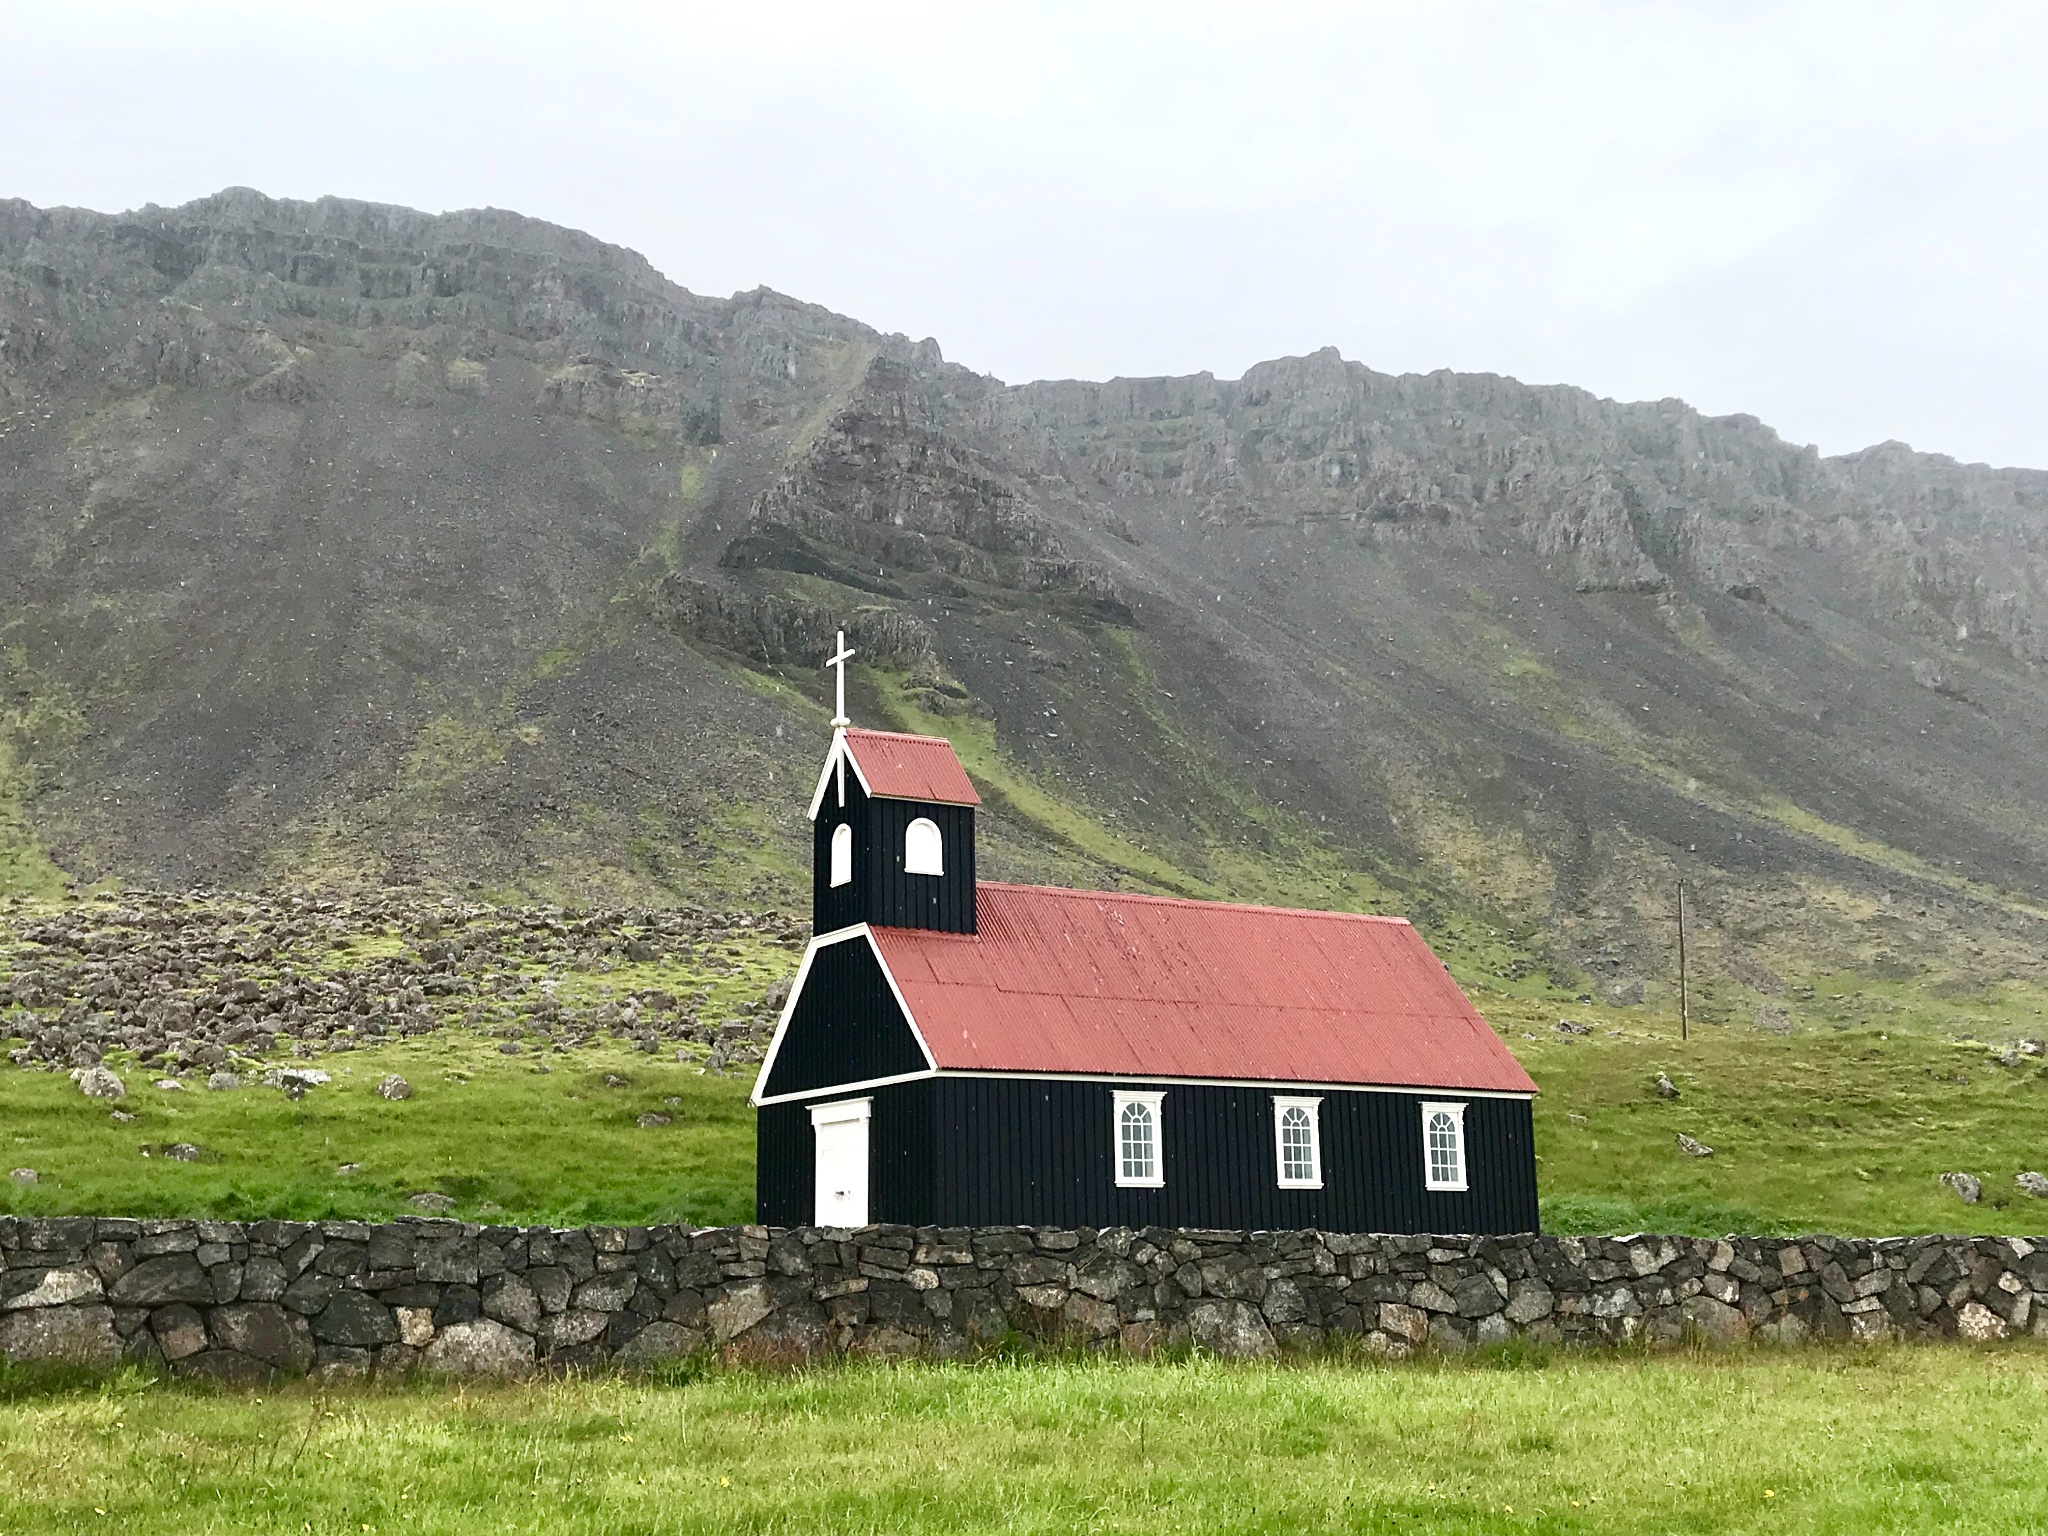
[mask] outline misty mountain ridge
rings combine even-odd
[[[1504,982],[1655,998],[1668,976],[1673,886],[1685,879],[1710,1020],[1778,1021],[1835,971],[1973,993],[2041,978],[2048,942],[2042,754],[2048,747],[2048,472],[1966,465],[1890,443],[1835,458],[1784,442],[1757,420],[1469,374],[1382,375],[1327,350],[1214,377],[1000,384],[915,343],[765,290],[714,300],[688,293],[628,250],[507,212],[430,215],[336,199],[291,204],[243,191],[118,217],[0,202],[0,882],[53,893],[71,882],[432,886],[574,898],[798,903],[809,874],[802,808],[826,738],[825,649],[842,626],[858,648],[853,711],[864,723],[946,731],[988,795],[983,862],[988,875],[1398,911]]]

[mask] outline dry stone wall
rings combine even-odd
[[[1083,1228],[511,1228],[422,1219],[383,1224],[0,1217],[0,1354],[19,1360],[146,1361],[233,1381],[283,1374],[508,1376],[721,1352],[732,1358],[792,1359],[831,1354],[963,1356],[1015,1336],[1144,1354],[1180,1343],[1243,1358],[1351,1339],[1387,1356],[1521,1339],[1566,1344],[1703,1341],[2048,1337],[2048,1239],[1928,1237],[1857,1239],[1467,1237]]]

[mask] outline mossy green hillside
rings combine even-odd
[[[1177,775],[1200,789],[1189,814],[1170,837],[1123,829],[1090,805],[1076,785],[1049,786],[1005,750],[993,722],[976,716],[938,715],[921,702],[922,692],[904,675],[871,668],[872,696],[894,728],[949,739],[992,813],[1021,823],[1072,859],[1076,884],[1096,879],[1157,894],[1336,910],[1388,912],[1413,916],[1447,955],[1455,955],[1475,971],[1520,977],[1539,973],[1533,927],[1513,923],[1484,905],[1445,900],[1429,885],[1337,845],[1300,813],[1269,803],[1155,709],[1143,709],[1156,749],[1172,757]],[[1105,631],[1103,645],[1129,675],[1134,699],[1147,699],[1156,691],[1137,641],[1119,631]]]
[[[519,1056],[500,1055],[497,1040],[455,1026],[417,1040],[319,1057],[336,1082],[293,1103],[272,1089],[165,1092],[125,1066],[133,1124],[118,1124],[59,1073],[0,1072],[9,1164],[37,1168],[41,1183],[0,1186],[8,1210],[193,1215],[379,1216],[404,1213],[406,1196],[424,1189],[453,1195],[469,1219],[508,1221],[742,1221],[752,1216],[753,1119],[744,1102],[751,1077],[705,1074],[699,1051],[680,1064],[605,1042],[558,1053],[527,1042]],[[1996,1042],[1956,1041],[1923,1030],[1857,1027],[1780,1036],[1706,1026],[1681,1043],[1674,1016],[1580,1005],[1565,1015],[1593,1030],[1586,1037],[1557,1033],[1558,1009],[1503,993],[1482,993],[1480,1002],[1542,1089],[1535,1106],[1539,1179],[1546,1230],[1890,1234],[1966,1230],[2034,1234],[2048,1229],[2048,1203],[2022,1194],[2014,1176],[2048,1166],[2048,1079],[2040,1057],[2001,1067]],[[143,1145],[200,1144],[219,1160],[187,1164],[140,1156]],[[1952,1169],[1983,1178],[1985,1202],[1967,1207],[1937,1180]],[[369,1087],[391,1069],[415,1083],[415,1099],[394,1105],[375,1098]],[[1676,1143],[1681,1132],[1715,1149],[1712,1158],[1687,1157]],[[613,977],[565,982],[593,1001]],[[1660,1072],[1680,1090],[1674,1101],[1656,1095]],[[671,1116],[666,1127],[640,1128],[647,1113]],[[625,1088],[604,1088],[607,1072],[629,1080]]]
[[[1775,1034],[1747,1026],[1696,1025],[1682,1041],[1675,1012],[1580,1005],[1561,1010],[1530,999],[1481,989],[1476,1000],[1542,1089],[1535,1105],[1539,1182],[1547,1231],[1834,1232],[1869,1234],[1958,1231],[2032,1233],[2048,1230],[2048,1202],[2027,1196],[2014,1183],[2018,1173],[2048,1170],[2048,1062],[2037,1056],[2011,1056],[1998,1041],[1954,1039],[1901,1011],[1881,1027],[1859,1024]],[[1947,1171],[1970,1171],[1984,1180],[1984,1203],[1969,1207],[1937,1180]],[[1713,1149],[1712,1157],[1689,1156],[1677,1144],[1681,1133]],[[1560,1017],[1591,1030],[1586,1036],[1558,1030]],[[1678,1090],[1674,1100],[1656,1092],[1660,1073]]]
[[[35,804],[54,784],[56,767],[75,744],[84,722],[63,691],[29,665],[24,647],[11,644],[0,650],[0,895],[15,893],[53,900],[65,893],[66,874],[47,853],[36,823]]]
[[[450,1029],[409,1041],[328,1056],[314,1063],[333,1078],[297,1101],[254,1083],[235,1091],[211,1091],[194,1079],[182,1090],[158,1089],[147,1072],[125,1071],[131,1091],[118,1105],[85,1098],[62,1073],[0,1072],[0,1117],[10,1165],[37,1168],[39,1183],[5,1185],[5,1208],[15,1213],[204,1214],[229,1219],[338,1217],[377,1220],[418,1213],[408,1198],[424,1191],[453,1197],[458,1217],[484,1222],[729,1224],[752,1219],[753,1116],[745,1101],[747,1080],[708,1074],[700,1061],[653,1058],[610,1041],[561,1052],[527,1049],[512,1057],[470,1032]],[[378,1097],[374,1086],[390,1072],[405,1077],[413,1097],[395,1102]],[[180,1144],[198,1148],[198,1161],[177,1161],[165,1149]]]

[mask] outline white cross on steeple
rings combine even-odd
[[[837,636],[837,652],[827,660],[826,666],[837,668],[836,716],[831,723],[836,728],[845,728],[851,724],[846,714],[845,695],[845,663],[857,653],[846,646],[843,631],[838,631]]]

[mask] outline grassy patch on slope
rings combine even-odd
[[[1832,1232],[1854,1234],[2048,1231],[2048,1203],[2018,1191],[2015,1174],[2048,1166],[2048,1071],[2039,1057],[2001,1068],[1983,1045],[1898,1026],[1776,1036],[1747,1027],[1695,1027],[1690,1041],[1679,1041],[1676,1020],[1652,1012],[1575,1005],[1562,1012],[1594,1029],[1589,1037],[1557,1033],[1558,1009],[1506,996],[1480,996],[1480,1004],[1542,1089],[1534,1110],[1545,1229],[1566,1232]],[[1949,1170],[1972,1171],[1984,1181],[1984,1202],[1967,1206],[1937,1180]],[[1681,1132],[1715,1149],[1711,1158],[1689,1157],[1677,1144]],[[1667,1073],[1681,1096],[1668,1101],[1654,1091],[1658,1073]]]
[[[321,1391],[303,1384],[259,1397],[123,1381],[102,1389],[19,1390],[0,1409],[0,1533],[249,1531],[358,1532],[1048,1532],[1316,1531],[1505,1533],[2031,1531],[2048,1503],[2048,1350],[2024,1346],[1654,1358],[1618,1355],[1370,1368],[1056,1362],[960,1367],[845,1367],[778,1375],[717,1371],[677,1386],[607,1379],[489,1388]]]
[[[379,1218],[405,1213],[407,1196],[426,1189],[457,1197],[456,1215],[495,1222],[750,1221],[754,1157],[749,1075],[705,1076],[696,1065],[632,1052],[615,1042],[508,1057],[466,1030],[322,1058],[335,1082],[294,1103],[273,1089],[165,1092],[130,1070],[132,1125],[111,1122],[108,1104],[85,1099],[62,1074],[0,1071],[5,1163],[39,1169],[38,1185],[0,1184],[0,1208],[13,1212]],[[2005,1069],[1979,1044],[1867,1029],[1783,1037],[1709,1027],[1681,1045],[1670,1022],[1638,1010],[1570,1009],[1596,1031],[1590,1038],[1555,1035],[1555,1009],[1497,995],[1482,1002],[1543,1090],[1534,1110],[1545,1229],[1563,1232],[2041,1232],[2048,1229],[2048,1203],[2020,1193],[2013,1176],[2048,1164],[2048,1078],[2039,1059]],[[1936,1179],[1953,1168],[1984,1179],[1985,1201],[1967,1207]],[[370,1086],[394,1069],[415,1085],[415,1099],[394,1104],[375,1098]],[[204,1146],[217,1160],[183,1164],[138,1150],[180,1142]],[[1680,1131],[1716,1149],[1706,1160],[1679,1151]],[[1659,1071],[1680,1087],[1675,1102],[1653,1092]],[[646,1112],[671,1116],[671,1126],[642,1129],[634,1122]],[[630,1087],[605,1088],[606,1073],[627,1077]]]
[[[754,1121],[745,1099],[752,1075],[708,1076],[694,1063],[651,1057],[614,1042],[509,1057],[468,1031],[446,1029],[416,1039],[283,1066],[318,1065],[334,1078],[295,1102],[273,1087],[211,1092],[195,1079],[182,1091],[158,1090],[144,1072],[124,1071],[131,1091],[118,1105],[85,1098],[63,1074],[0,1070],[0,1117],[7,1165],[35,1167],[38,1184],[0,1183],[0,1209],[14,1213],[380,1219],[417,1213],[406,1200],[422,1190],[452,1196],[457,1217],[489,1223],[738,1223],[752,1220]],[[410,1100],[389,1102],[374,1094],[374,1084],[395,1071],[416,1090]],[[204,1148],[203,1161],[177,1162],[159,1149],[181,1143]],[[644,1114],[665,1115],[671,1124],[643,1128],[635,1122]],[[114,1108],[136,1116],[131,1124],[112,1120]],[[626,1079],[626,1087],[606,1086],[607,1075]]]

